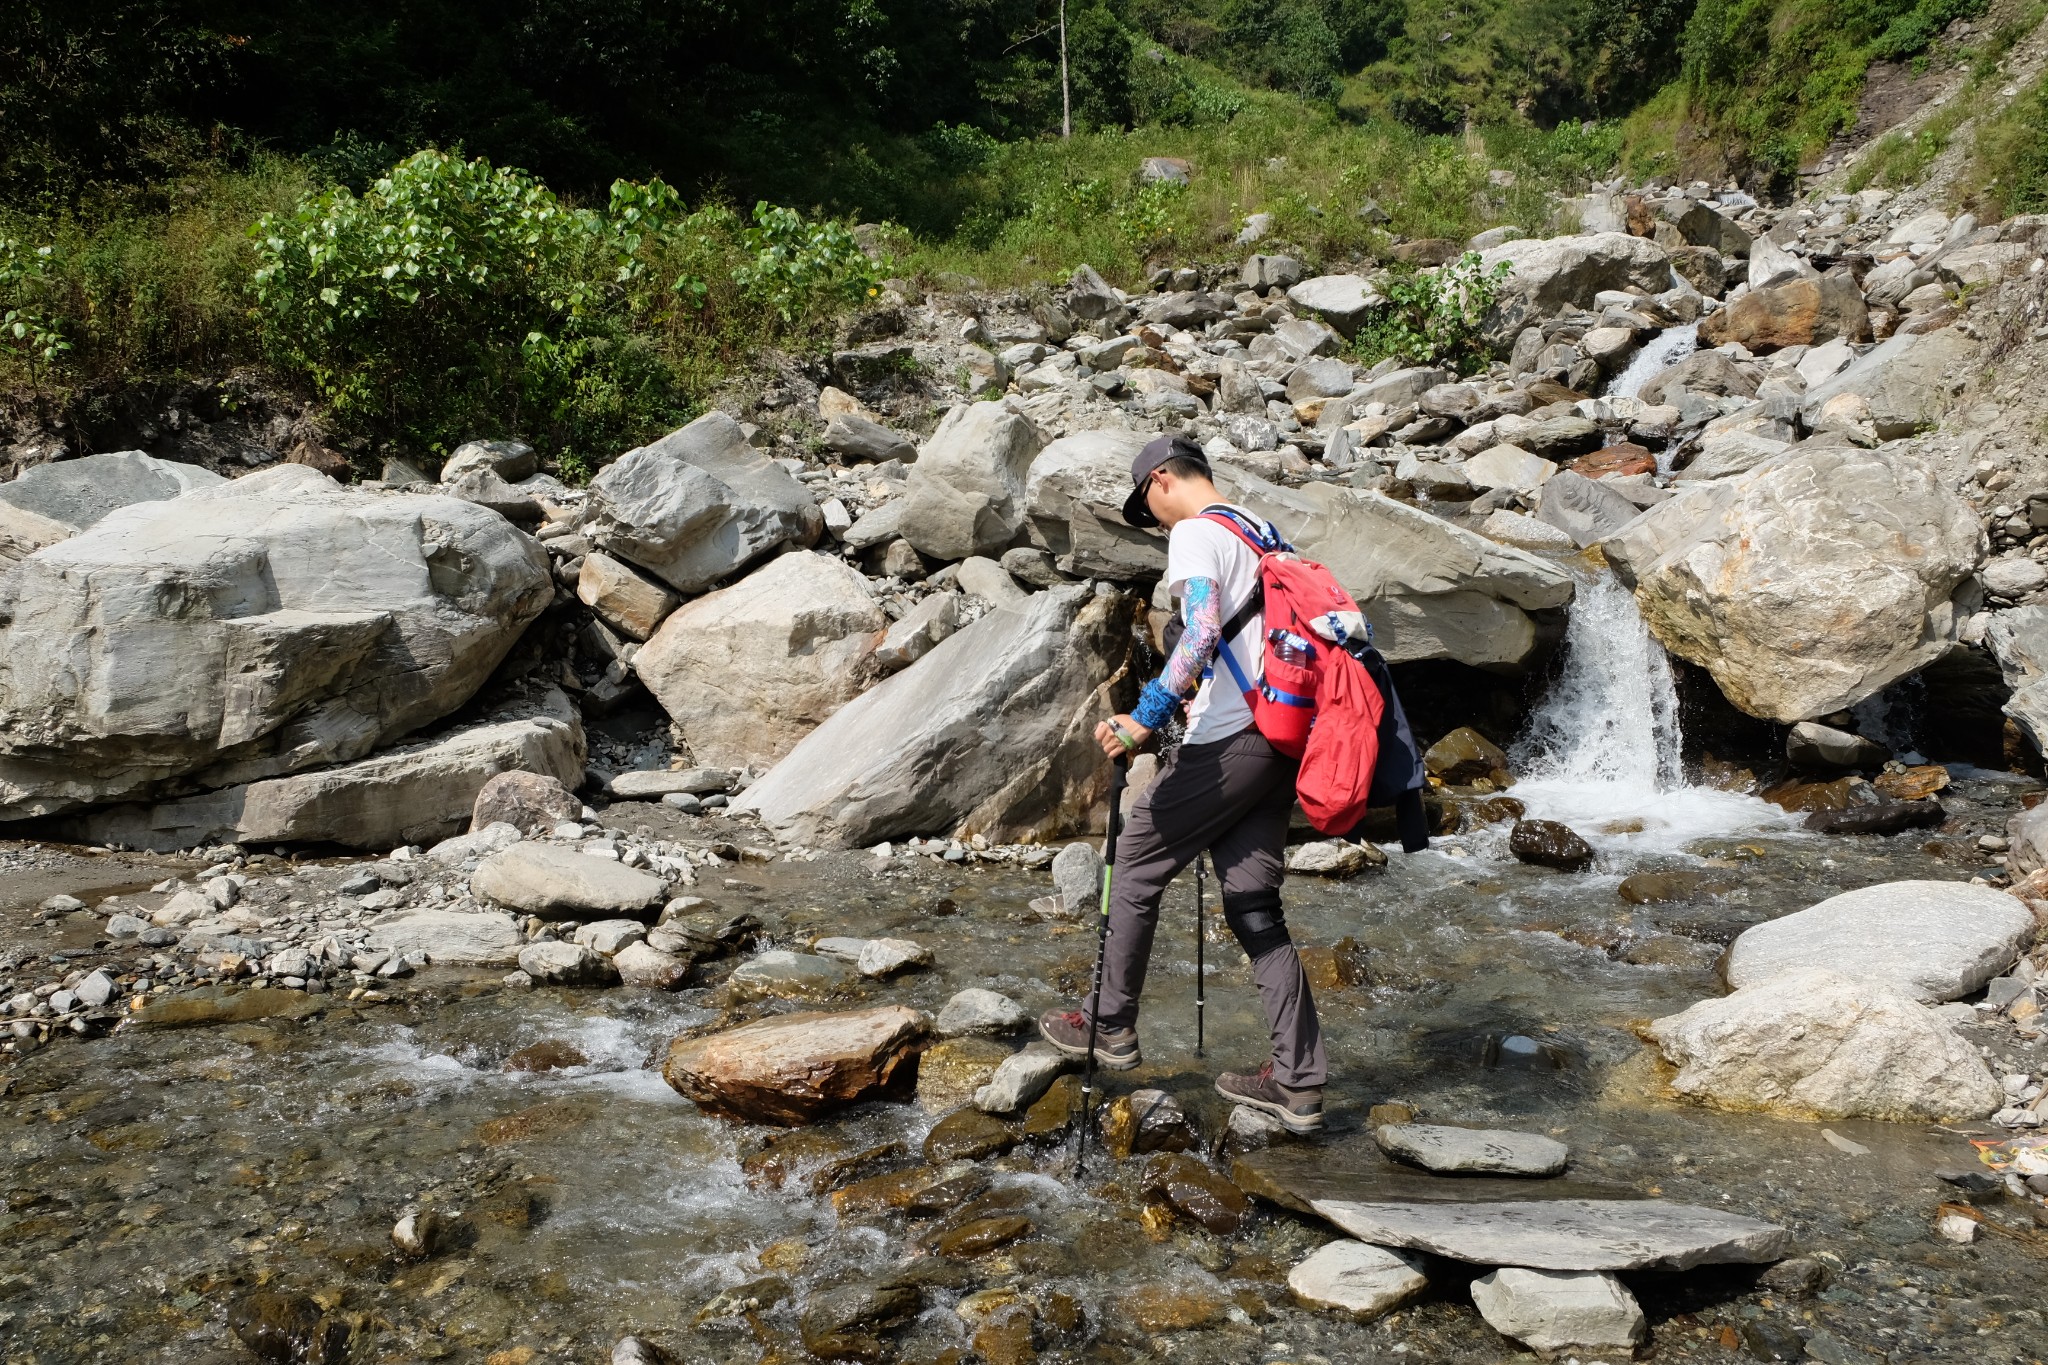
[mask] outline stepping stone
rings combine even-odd
[[[1287,1283],[1297,1301],[1307,1307],[1332,1309],[1352,1314],[1361,1321],[1375,1318],[1422,1294],[1428,1283],[1411,1255],[1355,1241],[1338,1241],[1326,1245],[1299,1263],[1289,1274]]]
[[[2024,904],[2005,892],[1956,882],[1900,881],[1859,888],[1744,931],[1731,947],[1726,972],[1730,986],[1738,990],[1799,968],[1822,967],[1854,980],[1878,980],[1896,986],[1925,1003],[1940,1003],[1968,995],[2008,968],[2034,931],[2033,917]]]
[[[1510,1201],[1481,1204],[1366,1203],[1315,1199],[1313,1211],[1352,1236],[1373,1244],[1419,1250],[1474,1264],[1557,1270],[1687,1269],[1713,1263],[1765,1263],[1782,1259],[1791,1250],[1791,1234],[1783,1228],[1738,1214],[1657,1200],[1590,1200]]]
[[[1251,1195],[1297,1213],[1314,1216],[1316,1200],[1369,1203],[1476,1204],[1562,1200],[1629,1200],[1639,1197],[1639,1190],[1576,1173],[1545,1179],[1495,1175],[1437,1175],[1393,1162],[1372,1143],[1327,1141],[1313,1146],[1288,1143],[1237,1155],[1231,1166],[1232,1181]]]
[[[1645,1316],[1631,1293],[1612,1275],[1599,1272],[1560,1272],[1504,1267],[1474,1280],[1470,1295],[1483,1318],[1499,1332],[1548,1357],[1575,1350],[1590,1353],[1618,1350],[1625,1358],[1647,1335]]]
[[[1426,1124],[1384,1125],[1373,1132],[1380,1149],[1396,1159],[1439,1173],[1484,1173],[1542,1177],[1557,1175],[1565,1169],[1569,1155],[1567,1146],[1542,1135],[1502,1130],[1485,1130]]]

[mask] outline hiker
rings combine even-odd
[[[1279,539],[1268,524],[1219,496],[1206,456],[1187,438],[1173,435],[1149,442],[1132,464],[1134,488],[1122,512],[1129,525],[1168,529],[1167,587],[1182,601],[1184,628],[1159,678],[1146,684],[1132,714],[1115,716],[1097,726],[1096,739],[1114,760],[1136,753],[1193,692],[1183,742],[1136,801],[1115,847],[1109,924],[1094,1045],[1095,1064],[1115,1071],[1139,1066],[1138,1008],[1165,887],[1206,849],[1220,879],[1225,920],[1250,960],[1272,1037],[1272,1060],[1253,1073],[1224,1073],[1216,1090],[1236,1104],[1268,1112],[1296,1134],[1321,1129],[1326,1060],[1316,1008],[1281,908],[1283,858],[1299,763],[1277,751],[1257,729],[1236,676],[1257,677],[1264,645],[1259,556],[1236,532],[1203,512],[1222,509],[1269,543]],[[1038,1021],[1042,1037],[1064,1056],[1087,1058],[1091,1023],[1084,1008],[1051,1010]]]

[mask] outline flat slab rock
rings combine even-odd
[[[1791,1249],[1791,1232],[1756,1219],[1719,1210],[1655,1200],[1504,1201],[1477,1205],[1457,1203],[1368,1203],[1313,1200],[1313,1211],[1352,1236],[1371,1244],[1419,1250],[1474,1264],[1554,1270],[1686,1269],[1716,1263],[1766,1263],[1783,1258]]]
[[[1640,1192],[1627,1186],[1576,1174],[1547,1178],[1527,1178],[1505,1175],[1446,1175],[1429,1173],[1392,1161],[1371,1142],[1331,1143],[1308,1146],[1289,1144],[1244,1153],[1233,1160],[1230,1173],[1234,1183],[1253,1196],[1298,1213],[1315,1216],[1319,1200],[1371,1203],[1456,1204],[1478,1205],[1506,1202],[1635,1200]]]
[[[1427,1124],[1384,1125],[1373,1132],[1376,1142],[1389,1156],[1434,1172],[1497,1174],[1539,1177],[1555,1176],[1565,1169],[1570,1152],[1564,1144],[1542,1135],[1504,1130],[1486,1130]]]
[[[1837,895],[1806,909],[1748,929],[1732,944],[1726,972],[1730,985],[1739,990],[1793,969],[1824,968],[1852,980],[1876,980],[1897,987],[1925,1003],[1942,1003],[1969,994],[2006,969],[2034,930],[2033,914],[2015,897],[1993,889],[1956,882],[1909,880],[1875,885]]]

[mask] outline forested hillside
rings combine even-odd
[[[890,273],[1012,287],[1090,262],[1125,286],[1159,262],[1223,261],[1250,217],[1313,266],[1384,256],[1398,242],[1552,226],[1558,198],[1605,176],[1710,178],[1773,194],[1856,121],[1865,71],[1880,61],[1915,75],[1990,63],[2041,18],[2035,1],[1889,0],[1027,0],[680,0],[360,0],[22,0],[0,43],[0,376],[19,426],[92,420],[124,386],[248,371],[307,396],[335,439],[433,451],[487,426],[516,426],[575,469],[694,410],[715,384],[765,347],[813,348]],[[1975,178],[2000,212],[2036,206],[2039,98],[2026,99],[1988,143],[2004,161]],[[1939,127],[1886,154],[1894,179],[1943,146]],[[1186,160],[1189,183],[1140,177],[1146,157]]]

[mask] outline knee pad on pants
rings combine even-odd
[[[1292,942],[1285,923],[1280,894],[1276,889],[1224,894],[1223,910],[1226,923],[1249,958],[1256,961],[1275,948]]]

